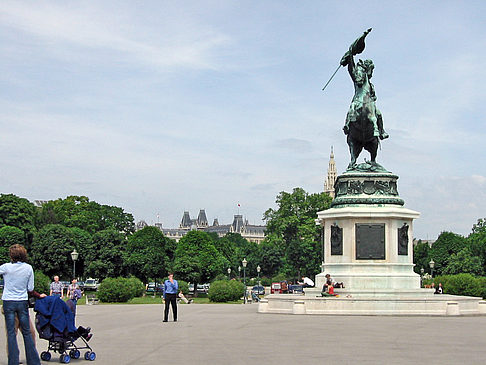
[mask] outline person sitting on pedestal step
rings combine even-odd
[[[330,274],[326,274],[326,284],[323,285],[326,286],[327,284],[327,282],[331,282],[332,286],[335,288],[345,288],[344,283],[342,282],[337,283],[331,278]]]
[[[304,288],[309,287],[314,287],[315,285],[314,283],[310,278],[302,276],[304,277],[302,277],[302,281],[301,285],[302,284]]]
[[[443,288],[441,283],[439,283],[439,284],[436,288],[434,294],[443,294]]]
[[[331,281],[328,280],[324,285],[322,290],[321,295],[323,297],[337,296],[338,295],[334,293],[334,288],[331,282]]]

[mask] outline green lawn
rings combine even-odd
[[[116,304],[162,304],[162,300],[160,295],[154,297],[150,295],[142,297],[137,297],[125,303],[99,303],[103,305]],[[193,304],[212,304],[207,296],[208,295],[202,295],[191,299],[193,299]],[[86,295],[82,295],[84,296],[78,300],[77,305],[86,305]],[[240,300],[238,301],[227,302],[226,304],[240,304],[244,301]],[[186,304],[181,301],[179,304]],[[2,302],[0,299],[0,305]],[[1,291],[0,294],[1,297]]]

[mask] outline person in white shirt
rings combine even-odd
[[[14,244],[9,249],[11,261],[0,266],[0,275],[3,275],[4,281],[4,290],[2,296],[4,314],[7,333],[8,361],[8,365],[19,365],[19,350],[15,330],[15,318],[17,315],[23,337],[26,357],[28,365],[41,365],[40,360],[30,330],[30,323],[28,307],[28,291],[33,291],[34,287],[34,276],[32,266],[26,263],[27,259],[27,251],[21,244]]]
[[[310,278],[306,277],[302,277],[302,282],[304,287],[314,287],[315,285],[314,283]]]

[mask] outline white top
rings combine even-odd
[[[308,277],[304,277],[303,279],[303,283],[308,285],[310,286],[314,286],[314,282],[309,278]]]
[[[21,262],[17,262],[15,263],[6,263],[0,266],[0,275],[3,275],[4,281],[4,288],[2,296],[2,300],[12,300],[10,301],[28,300],[28,295],[27,291],[32,291],[34,288],[34,274],[31,265]]]

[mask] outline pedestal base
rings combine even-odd
[[[265,313],[324,315],[389,315],[398,316],[402,315],[411,316],[430,316],[485,315],[484,310],[486,303],[482,298],[447,295],[434,295],[432,290],[428,289],[404,290],[398,290],[394,291],[384,290],[367,291],[335,290],[337,297],[321,297],[318,288],[307,288],[305,295],[281,294],[272,294],[265,297],[259,304],[258,313]]]

